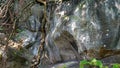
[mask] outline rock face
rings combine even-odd
[[[119,24],[120,18],[120,1],[118,0],[115,1],[111,0],[88,1],[82,0],[70,0],[66,1],[62,0],[64,1],[62,3],[58,3],[54,1],[48,1],[47,6],[47,14],[48,20],[46,26],[46,32],[45,49],[46,49],[48,53],[47,53],[51,63],[61,62],[69,60],[77,60],[86,58],[89,59],[94,57],[98,58],[99,50],[102,46],[103,47],[107,49],[112,49],[112,50],[116,49],[120,49],[119,39],[120,37],[120,22]],[[28,17],[28,19],[25,27],[23,33],[18,33],[21,35],[20,38],[25,38],[22,45],[28,48],[33,55],[37,55],[39,44],[40,46],[40,36],[41,32],[39,31],[41,26],[41,24],[43,17],[43,6],[39,5],[40,4],[36,4],[31,7],[31,11],[32,15]],[[85,52],[86,50],[87,52],[87,53]],[[25,37],[24,35],[25,33]]]
[[[55,5],[57,4],[51,5],[52,4],[48,3],[48,17],[50,21],[47,23],[51,23],[50,24],[49,32],[47,32],[46,43],[47,49],[49,53],[49,57],[50,57],[52,61],[61,61],[65,60],[76,59],[78,54],[79,57],[80,55],[83,51],[92,49],[97,52],[101,47],[105,47],[107,49],[112,49],[112,50],[116,49],[120,49],[119,46],[120,46],[119,42],[120,36],[120,1],[118,0],[115,1],[111,0],[101,0],[97,1],[89,0],[91,1],[79,0],[71,0],[65,1],[63,0],[63,3],[59,4]]]
[[[88,59],[95,58],[96,58],[100,59],[104,57],[103,61],[108,62],[106,61],[113,57],[118,57],[114,60],[113,58],[114,62],[118,62],[115,60],[119,60],[120,56],[113,56],[120,53],[119,51],[120,47],[120,0],[57,0],[59,1],[53,0],[47,0],[47,6],[46,10],[47,14],[47,19],[45,27],[46,34],[44,47],[45,53],[48,56],[46,62],[48,62],[48,64],[54,64],[60,62],[62,63],[56,65],[52,67],[59,68],[61,65],[68,64],[68,65],[67,68],[71,64],[75,64],[78,68],[78,62],[74,60]],[[15,41],[16,44],[21,41],[21,44],[18,44],[24,49],[28,51],[24,53],[31,53],[26,57],[30,56],[29,59],[33,60],[32,59],[31,57],[38,55],[38,54],[42,33],[40,28],[43,27],[42,25],[44,17],[44,6],[42,3],[34,2],[33,3],[28,0],[16,0],[14,6],[13,10],[15,14],[16,17],[21,16],[18,21],[18,23],[16,23],[18,30],[13,39],[10,40]],[[4,40],[2,38],[6,37],[5,33],[0,32],[0,40]],[[5,43],[0,41],[0,46],[4,44],[5,46]],[[110,56],[112,53],[112,57],[108,57],[108,58],[105,56]],[[0,18],[0,25],[2,20]],[[65,61],[72,61],[69,63]],[[3,1],[4,0],[0,0],[2,3]],[[23,8],[27,10],[24,10],[23,12]],[[61,62],[65,62],[66,63],[63,63]],[[29,4],[26,3],[31,3]]]

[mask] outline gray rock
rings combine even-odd
[[[86,52],[92,50],[94,51],[89,52],[90,54],[94,55],[94,53],[95,52],[100,51],[98,50],[102,47],[104,47],[107,49],[115,50],[113,49],[119,50],[120,48],[120,4],[120,0],[64,0],[63,2],[59,4],[54,4],[57,2],[48,2],[49,4],[46,9],[50,11],[47,11],[47,13],[48,21],[45,23],[49,24],[45,26],[46,30],[45,49],[47,51],[48,59],[48,64],[49,62],[53,64],[60,62],[64,62],[53,66],[54,67],[64,66],[64,64],[68,66],[69,68],[69,65],[76,64],[76,62],[70,63],[64,61],[73,60],[77,60],[82,59],[87,56],[89,57]],[[23,18],[20,19],[20,21],[25,18],[25,19],[28,18],[27,22],[24,24],[22,24],[26,27],[21,26],[21,28],[24,30],[17,34],[17,38],[15,39],[22,40],[22,45],[27,49],[31,52],[32,56],[37,55],[41,39],[40,35],[41,35],[40,29],[43,18],[44,6],[40,6],[39,4],[35,4],[30,8],[31,14],[31,16],[27,17],[28,14],[23,15]],[[110,62],[106,58],[102,60],[105,60],[106,62]],[[16,8],[19,7],[17,4],[15,10],[16,9],[17,11],[15,12],[19,12]],[[3,37],[1,37],[5,35],[1,34],[0,38],[4,38]],[[47,0],[50,1],[57,1],[55,0]],[[117,59],[112,59],[115,60],[119,60]],[[96,54],[100,54],[99,53],[95,53]]]
[[[40,30],[40,23],[39,19],[34,16],[30,16],[28,22],[26,23],[26,27],[29,31],[34,32],[36,32]]]
[[[36,4],[31,7],[31,11],[32,15],[34,15],[37,19],[38,17],[38,19],[43,17],[44,11],[44,6],[40,6],[39,4]]]
[[[6,36],[4,33],[0,33],[0,39],[4,39]]]
[[[70,62],[59,63],[52,66],[51,68],[79,68],[79,62],[75,61],[68,61]]]
[[[23,30],[17,34],[19,40],[22,40],[23,43],[22,44],[25,48],[30,49],[28,50],[32,53],[30,54],[37,55],[38,50],[40,43],[40,34],[41,36],[40,32],[40,28],[43,16],[43,14],[44,6],[40,6],[39,4],[36,4],[31,7],[31,11],[32,15],[30,17],[29,15],[28,21],[22,26],[26,26],[22,28]]]
[[[61,57],[63,60],[76,59],[76,54],[75,55],[74,49],[76,52],[77,53],[79,53],[78,55],[84,51],[89,49],[98,50],[102,47],[104,47],[107,49],[117,49],[119,48],[116,48],[120,46],[118,42],[119,42],[120,34],[120,25],[119,20],[120,22],[119,14],[120,8],[119,10],[118,4],[120,4],[120,2],[119,0],[113,1],[113,0],[95,1],[87,1],[81,0],[83,1],[75,0],[77,1],[71,0],[67,1],[64,1],[62,4],[56,5],[56,9],[54,6],[48,6],[49,12],[47,12],[48,14],[51,13],[49,16],[48,15],[48,19],[50,19],[50,26],[49,30],[50,30],[47,35],[49,35],[50,40],[46,40],[47,43],[46,46],[50,46],[48,48],[49,50],[51,46],[52,47],[58,47],[54,49],[54,48],[51,50],[58,50],[57,53],[58,55],[59,53]],[[72,51],[71,53],[72,55],[71,55],[67,52]],[[51,56],[55,59],[56,56]],[[71,35],[74,38],[70,38]],[[51,52],[54,54],[55,54],[55,52]],[[71,42],[74,42],[72,45]],[[74,54],[72,54],[73,51],[74,53]],[[69,58],[66,58],[64,57],[68,57]],[[50,54],[52,53],[50,52],[49,52]],[[63,53],[64,53],[66,54],[64,55]],[[52,58],[51,58],[52,60],[54,59]],[[54,9],[49,9],[52,8]],[[52,13],[50,12],[54,12]],[[46,39],[48,39],[47,37]],[[64,51],[62,52],[60,51]],[[51,57],[50,55],[49,57]],[[67,33],[64,33],[65,32]]]

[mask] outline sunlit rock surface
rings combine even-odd
[[[63,3],[59,4],[58,4],[55,6],[54,7],[55,3],[53,6],[49,3],[48,4],[48,16],[50,21],[47,23],[50,23],[49,27],[50,26],[48,34],[47,32],[46,44],[47,42],[46,46],[48,46],[49,56],[52,60],[53,61],[62,61],[70,59],[76,59],[78,58],[77,55],[80,56],[80,54],[86,50],[91,50],[91,49],[96,52],[95,53],[99,54],[99,49],[102,47],[106,47],[104,48],[114,50],[118,49],[119,51],[120,43],[119,45],[120,33],[120,2],[119,0],[113,1],[115,0],[109,0],[89,1],[81,0],[83,1],[78,0],[74,1],[72,0],[68,0],[70,1],[63,1]],[[52,57],[54,53],[56,56],[56,50],[57,48],[57,56]],[[87,54],[84,54],[84,56],[81,58],[86,58],[85,55],[86,55],[90,58]],[[56,48],[51,48],[55,46]],[[91,55],[93,53],[92,51]],[[58,59],[55,58],[60,58]],[[97,57],[96,55],[95,57]],[[66,57],[68,58],[65,58]],[[65,60],[62,60],[63,59]]]
[[[59,63],[51,67],[52,68],[65,68],[63,67],[70,68],[79,68],[79,62],[75,61],[68,61],[70,62]]]
[[[120,54],[119,50],[120,48],[120,0],[63,0],[62,2],[54,0],[47,0],[47,9],[46,7],[47,15],[47,19],[46,30],[45,49],[47,53],[47,57],[50,59],[48,60],[45,59],[41,61],[44,63],[46,62],[46,65],[42,65],[38,67],[47,68],[50,66],[49,65],[53,68],[57,68],[64,67],[65,64],[69,68],[77,68],[80,60],[87,59],[95,58],[100,59],[105,63],[120,63],[119,59],[120,57],[120,56],[116,54]],[[14,43],[10,43],[10,48],[13,48],[13,51],[18,52],[20,51],[15,49],[19,48],[19,44],[23,49],[24,51],[25,52],[20,55],[16,54],[20,57],[19,61],[21,58],[21,56],[23,56],[22,58],[27,58],[26,63],[27,60],[31,62],[34,56],[38,55],[38,49],[40,45],[41,38],[41,34],[40,29],[43,18],[44,8],[43,4],[36,2],[31,5],[23,12],[23,7],[26,7],[27,3],[31,0],[16,0],[14,6],[15,17],[16,16],[20,16],[22,11],[22,15],[19,19],[18,23],[16,24],[18,28],[14,38],[12,38],[12,42],[16,42]],[[15,59],[11,60],[11,63],[7,63],[9,68],[11,64],[11,68],[16,64],[16,68],[18,68],[20,64],[22,66],[21,62],[17,61],[17,63]],[[6,44],[6,37],[4,33],[0,32],[0,39],[2,42],[0,41],[0,46]],[[4,54],[4,52],[2,48],[0,51],[0,57],[3,52]],[[13,53],[12,55],[11,53],[9,58],[13,57]],[[29,66],[25,66],[25,68],[26,68],[31,65],[27,65]],[[5,53],[5,60],[7,54]],[[0,22],[2,21],[4,20],[0,20]],[[3,41],[4,39],[5,41],[4,43]],[[24,68],[24,66],[20,68]],[[3,2],[3,0],[0,1]],[[48,67],[47,66],[48,63]]]

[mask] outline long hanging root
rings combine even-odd
[[[41,62],[42,57],[44,53],[44,49],[45,41],[46,33],[45,26],[47,21],[46,10],[46,1],[40,0],[36,0],[39,2],[44,4],[44,15],[41,25],[41,38],[40,45],[38,51],[38,56],[35,58],[37,62],[36,62],[30,67],[33,68],[37,68],[37,67]]]
[[[39,2],[43,4],[44,6],[44,15],[41,25],[41,37],[40,46],[38,52],[38,56],[35,58],[37,62],[36,62],[30,67],[33,68],[37,68],[38,66],[42,61],[41,62],[42,58],[48,58],[45,53],[45,48],[44,50],[45,45],[44,47],[45,43],[46,34],[46,30],[45,26],[47,25],[50,26],[48,25],[49,19],[48,21],[46,10],[47,6],[46,2],[47,4],[46,0],[37,0],[37,2]],[[62,3],[62,0],[58,0],[58,1]],[[56,3],[56,0],[55,1]],[[49,27],[48,26],[48,28],[49,28]]]

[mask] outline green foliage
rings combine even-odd
[[[89,65],[99,66],[99,68],[103,68],[103,65],[101,61],[94,59],[93,58],[90,62],[86,60],[81,61],[80,64],[80,68],[84,68],[84,65],[88,64]]]
[[[100,60],[92,59],[91,61],[83,60],[80,62],[80,67],[78,68],[86,68],[83,66],[87,65],[89,65],[98,66],[100,68],[108,68],[108,66],[103,66],[103,64]],[[113,64],[113,67],[111,68],[120,68],[120,64]]]
[[[120,64],[119,64],[115,63],[117,64],[113,64],[113,68],[120,68]]]
[[[68,67],[64,64],[62,68],[66,68]]]
[[[86,60],[84,60],[80,62],[80,68],[84,68],[84,64],[85,65],[90,63]]]
[[[108,66],[104,66],[103,68],[108,68]]]
[[[92,60],[91,60],[90,64],[89,62],[90,65],[99,66],[99,68],[103,68],[103,65],[101,61],[99,60],[94,59]]]

